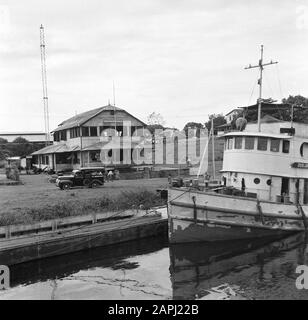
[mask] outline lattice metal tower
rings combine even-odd
[[[49,145],[50,141],[49,120],[48,96],[47,85],[46,61],[46,50],[45,39],[44,28],[42,24],[40,27],[40,42],[41,62],[42,81],[43,93],[44,117],[45,127],[45,145]]]

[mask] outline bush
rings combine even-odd
[[[6,170],[6,175],[7,179],[13,180],[16,181],[20,181],[19,172],[18,168],[15,166],[11,166],[13,167],[7,167]]]
[[[58,203],[54,205],[50,205],[39,208],[27,209],[22,209],[22,211],[13,214],[7,213],[0,215],[0,225],[23,224],[27,224],[68,217],[103,212],[122,211],[132,209],[149,209],[156,206],[166,205],[166,200],[161,198],[157,192],[141,189],[134,191],[127,191],[123,192],[118,196],[114,198],[110,198],[106,196],[100,198],[95,201],[91,200],[80,202],[76,200]]]

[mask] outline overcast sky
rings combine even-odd
[[[245,65],[258,63],[261,43],[265,45],[264,60],[278,60],[279,64],[266,68],[264,83],[264,97],[280,98],[296,94],[308,96],[308,4],[301,0],[260,0],[256,1],[238,0],[108,0],[64,0],[38,1],[0,0],[0,131],[44,131],[40,58],[39,29],[41,22],[45,28],[47,47],[47,69],[50,117],[50,129],[54,129],[62,121],[78,113],[113,102],[113,80],[116,88],[116,105],[145,121],[152,111],[161,113],[168,126],[174,126],[180,129],[189,121],[205,122],[211,113],[227,112],[231,108],[254,103],[257,98],[257,87],[253,90],[258,77],[257,70],[244,70]]]

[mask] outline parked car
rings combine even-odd
[[[56,171],[56,174],[59,176],[67,175],[71,175],[73,171],[73,169],[64,169],[66,170]]]
[[[88,187],[93,188],[98,187],[104,185],[105,179],[105,168],[98,167],[100,168],[82,168],[77,170],[73,170],[72,173],[66,175],[60,176],[56,179],[56,185],[61,189],[69,189],[73,187]]]
[[[174,187],[182,187],[184,185],[183,180],[183,178],[179,177],[175,177],[177,178],[173,178],[171,181],[171,186]]]

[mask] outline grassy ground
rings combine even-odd
[[[63,191],[56,187],[54,183],[48,182],[48,176],[42,174],[40,175],[20,175],[23,185],[10,186],[0,185],[0,225],[29,223],[68,216],[87,214],[95,212],[122,210],[138,206],[141,204],[146,208],[156,205],[162,204],[159,196],[156,192],[156,189],[168,187],[167,178],[131,180],[122,180],[106,183],[104,187],[95,189],[82,188]],[[222,167],[223,149],[223,139],[215,139],[215,159],[216,179],[220,179],[220,171]],[[213,178],[212,153],[212,146],[210,141],[208,158],[209,162],[208,172]],[[5,178],[3,170],[0,170],[0,178]]]
[[[56,187],[54,183],[49,183],[45,174],[39,175],[22,175],[21,178],[24,184],[15,186],[0,186],[0,225],[28,223],[66,216],[85,214],[96,212],[120,210],[135,207],[141,204],[145,207],[161,204],[160,199],[156,193],[156,189],[167,187],[167,178],[132,180],[120,180],[106,183],[104,187],[93,189],[86,188],[74,189],[63,191]]]

